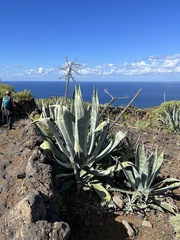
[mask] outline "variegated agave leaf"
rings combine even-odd
[[[101,199],[101,206],[103,209],[106,205],[107,206],[111,199],[111,196],[108,191],[104,188],[100,182],[96,182],[98,183],[93,183],[91,184]]]

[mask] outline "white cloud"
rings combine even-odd
[[[96,76],[118,76],[122,75],[127,76],[148,75],[161,74],[180,74],[180,54],[174,54],[174,55],[158,57],[152,56],[142,59],[131,62],[125,62],[121,64],[112,64],[112,63],[93,66],[89,66],[85,63],[81,64],[80,70],[78,68],[78,73],[83,76],[93,75]],[[41,78],[45,77],[51,79],[52,75],[56,80],[61,76],[65,76],[66,72],[60,71],[57,67],[53,68],[53,67],[49,68],[39,67],[36,69],[31,68],[23,70],[24,68],[21,66],[0,66],[0,76],[6,76],[11,77],[15,76],[18,77],[22,76],[30,78],[30,77],[34,78],[36,77]]]
[[[24,71],[24,75],[26,76],[28,75],[30,77],[36,77],[47,76],[53,73],[55,70],[54,68],[45,69],[42,67],[40,67],[36,69],[25,69]]]
[[[170,59],[169,60],[165,60],[163,66],[164,67],[172,68],[176,67],[179,63],[179,59],[172,59],[174,60]]]
[[[24,71],[25,75],[31,75],[35,74],[35,70],[33,69],[27,69]]]
[[[41,67],[38,69],[38,73],[41,74],[43,73],[43,68]]]

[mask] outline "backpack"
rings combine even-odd
[[[11,98],[9,96],[5,96],[3,99],[3,107],[9,110],[10,110],[11,106]]]

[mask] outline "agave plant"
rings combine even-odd
[[[66,183],[66,188],[69,183],[72,183],[72,175],[80,187],[89,184],[91,180],[94,181],[94,176],[98,177],[105,176],[116,170],[117,172],[122,166],[117,167],[115,163],[105,167],[102,160],[113,151],[122,140],[126,138],[126,134],[120,131],[114,136],[109,136],[109,120],[101,122],[99,120],[99,103],[97,91],[95,88],[93,92],[91,108],[86,107],[82,97],[81,89],[75,86],[70,109],[62,104],[58,104],[50,106],[47,112],[47,108],[43,107],[43,113],[41,118],[33,122],[38,133],[43,137],[44,141],[41,147],[47,150],[48,148],[52,153],[54,158],[61,165],[61,170],[57,176],[57,178],[71,177],[70,182]],[[48,128],[51,133],[52,139],[44,129],[43,124]],[[124,161],[123,165],[125,168],[128,163]],[[97,190],[97,182],[95,186]]]
[[[165,111],[164,114],[160,114],[160,118],[159,116],[158,121],[161,125],[164,125],[169,128],[173,130],[175,132],[180,133],[180,108],[178,108],[175,106],[172,108],[168,107],[167,106]]]
[[[163,161],[163,152],[158,157],[157,148],[154,154],[147,155],[144,145],[138,146],[135,157],[135,163],[125,168],[121,165],[125,176],[128,181],[130,188],[121,188],[123,187],[112,188],[111,191],[119,191],[127,194],[128,198],[128,202],[126,206],[126,210],[130,211],[144,209],[148,208],[152,208],[157,209],[163,211],[163,209],[167,210],[175,214],[174,206],[166,202],[166,198],[162,196],[166,191],[174,189],[180,187],[180,180],[173,178],[167,178],[157,183],[157,176],[161,168]]]

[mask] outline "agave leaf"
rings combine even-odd
[[[43,141],[43,142],[40,146],[41,149],[46,150],[51,150],[51,143],[50,142],[46,140],[47,141]]]
[[[180,187],[180,182],[177,182],[178,181],[177,178],[175,183],[173,183],[169,185],[158,189],[153,189],[151,193],[153,194],[153,195],[162,193],[168,190],[172,190],[177,188]],[[171,182],[174,182],[175,178],[174,180]],[[152,187],[154,188],[154,186]]]
[[[168,108],[167,112],[166,112],[169,125],[172,125],[173,126],[172,118],[171,117],[171,113],[169,109]]]
[[[140,204],[142,205],[138,205],[139,210],[140,209],[144,209],[148,208],[149,205],[147,204]]]
[[[87,165],[85,168],[81,169],[80,173],[80,177],[83,178],[87,175],[89,174],[89,175],[92,175],[90,174],[89,173],[90,171],[89,172]]]
[[[153,203],[154,202],[163,209],[165,209],[165,210],[170,212],[174,214],[176,214],[175,209],[172,205],[166,202],[159,199],[153,199]]]
[[[103,123],[102,121],[94,131],[95,133],[103,130],[105,126],[108,126],[109,121],[103,121]]]
[[[153,164],[154,156],[152,153],[147,159],[145,162],[142,173],[141,174],[142,184],[145,189],[147,188],[148,184],[148,179],[150,175],[152,164]]]
[[[89,148],[88,155],[92,155],[92,153],[94,150],[94,146],[96,137],[95,130],[97,128],[99,116],[99,102],[97,94],[97,92],[96,88],[94,88],[92,98],[91,112],[90,125],[90,129],[89,144]]]
[[[144,165],[146,161],[146,157],[144,145],[139,145],[137,148],[136,152],[135,161],[135,166],[137,166],[138,171],[140,175],[141,175],[144,168]]]
[[[72,114],[69,110],[69,109],[64,106],[60,106],[59,109],[59,117],[57,117],[57,119],[56,123],[62,135],[66,145],[65,145],[71,156],[71,159],[75,158],[74,157],[74,146],[73,129],[73,122],[74,118]]]
[[[162,208],[159,206],[155,204],[151,203],[152,204],[148,204],[147,206],[155,210],[160,210],[158,211],[164,212]]]
[[[106,176],[113,172],[114,171],[116,166],[112,166],[104,170],[97,170],[91,167],[90,169],[87,165],[84,169],[89,173],[95,176]]]
[[[82,168],[80,172],[79,179],[82,181],[80,182],[84,182],[86,184],[90,182],[90,180],[95,176],[93,175],[88,173],[88,171],[84,171]]]
[[[86,166],[84,169],[88,172],[95,176],[106,176],[113,172],[122,170],[122,169],[121,165],[125,168],[129,166],[132,166],[132,163],[127,161],[126,162],[122,162],[120,166],[120,164],[117,165],[119,166],[114,165],[109,167],[106,169],[102,170],[98,170],[91,168],[90,168]]]
[[[136,180],[133,174],[132,167],[123,168],[125,167],[121,164],[123,163],[120,163],[120,164],[125,175],[128,181],[131,185],[134,190],[137,190],[136,181]]]
[[[57,116],[56,105],[49,105],[49,112],[50,116],[53,120],[56,119]]]
[[[86,109],[84,101],[83,101],[81,92],[80,88],[80,86],[76,92],[75,99],[74,98],[75,104],[75,114],[74,114],[76,118],[77,121],[83,117],[87,114],[87,109]]]
[[[99,105],[98,94],[96,88],[93,89],[92,101],[92,105],[91,118],[91,127],[90,131],[93,132],[94,132],[94,131],[96,128],[98,122],[99,112]]]
[[[153,183],[157,176],[162,165],[164,159],[163,158],[163,152],[158,156],[157,150],[156,148],[155,154],[155,158],[153,164],[151,173],[149,179],[148,177],[148,182],[147,186],[149,187],[152,186]]]
[[[39,119],[33,122],[33,123],[40,122],[48,126],[48,127],[52,133],[56,140],[57,144],[61,151],[62,152],[64,153],[66,157],[70,159],[70,154],[68,150],[64,146],[61,140],[58,132],[57,131],[57,130],[54,125],[51,121],[50,118],[41,118],[43,119]]]
[[[99,176],[100,177],[109,175],[112,171],[109,169],[105,169],[107,170],[100,170],[102,171],[94,170],[89,170],[89,174],[90,173],[95,176]]]
[[[96,157],[96,162],[100,160],[105,156],[111,152],[120,142],[120,141],[126,137],[126,133],[125,135],[124,133],[120,131],[113,137],[112,138],[110,142],[106,148],[102,150],[100,154]]]
[[[172,118],[175,125],[176,113],[176,107],[174,107],[172,113]]]
[[[61,188],[60,187],[59,193],[62,193],[66,191],[71,188],[74,183],[74,181],[72,180],[68,180],[70,181],[65,182]]]
[[[136,189],[133,193],[131,200],[131,203],[134,203],[138,198],[139,197],[141,196],[140,192],[137,190]]]
[[[144,191],[144,186],[143,188],[144,184],[141,177],[140,173],[137,171],[140,170],[135,167],[137,166],[132,165],[132,170],[134,178],[135,185],[135,189],[137,189],[142,192]]]
[[[33,122],[29,124],[34,124],[35,128],[35,129],[38,134],[39,135],[45,140],[50,137],[48,135],[47,133],[44,129],[37,121],[33,121]]]
[[[174,214],[176,214],[175,208],[170,204],[169,204],[166,202],[161,202],[160,206],[164,209]]]
[[[110,202],[111,198],[111,196],[107,190],[101,185],[103,184],[97,183],[93,183],[91,184],[97,193],[100,197],[102,202],[106,202],[106,203]]]
[[[44,101],[42,101],[42,117],[46,117],[45,118],[47,117],[46,111],[46,107],[44,103]]]
[[[39,146],[43,149],[46,150],[50,150],[52,152],[53,156],[60,165],[66,168],[71,169],[72,167],[72,166],[69,160],[64,154],[63,152],[58,151],[53,143],[49,140],[50,141],[45,141]]]
[[[85,157],[87,158],[87,144],[88,128],[89,124],[88,123],[89,115],[88,117],[88,112],[86,112],[86,115],[82,118],[78,120],[78,131],[79,141],[79,145],[80,145]]]
[[[165,179],[160,182],[159,182],[152,186],[155,188],[159,187],[165,184],[166,183],[179,182],[180,182],[180,180],[175,178],[165,178]]]
[[[75,146],[76,144],[75,153],[74,160],[78,165],[80,169],[87,165],[87,160],[86,156],[85,156],[83,151],[82,151],[81,147],[78,142],[76,142]]]
[[[99,157],[97,157],[101,150],[102,150],[102,146],[104,143],[107,136],[108,131],[109,127],[109,123],[108,125],[104,125],[103,130],[101,134],[98,142],[96,146],[95,147],[94,151],[91,155],[91,156],[88,160],[89,166],[91,166],[95,161],[102,160],[97,158]]]
[[[60,178],[64,178],[73,176],[73,172],[69,173],[63,173],[65,172],[57,174],[55,178],[56,178],[56,180]]]
[[[122,169],[122,165],[123,167],[124,168],[128,167],[132,166],[130,167],[134,166],[132,162],[128,161],[123,161],[123,163],[122,161],[120,165],[119,163],[116,167],[115,171],[121,171]]]
[[[76,91],[75,100],[75,118],[74,137],[76,141],[75,142],[75,149],[79,149],[78,148],[76,145],[77,141],[78,142],[85,156],[87,156],[87,142],[88,128],[89,124],[88,121],[89,117],[88,112],[85,106],[84,102],[82,98],[80,87],[79,86],[77,93]]]

